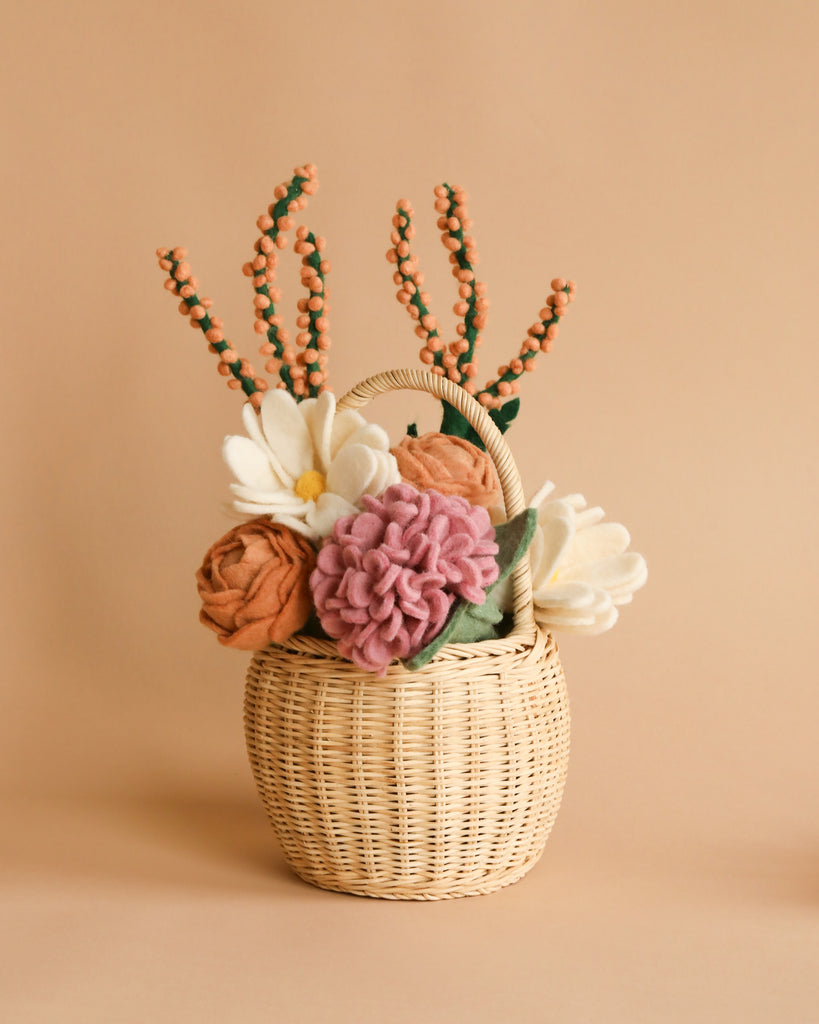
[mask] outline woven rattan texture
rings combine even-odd
[[[533,619],[531,575],[527,558],[513,572],[514,628],[508,637],[469,645],[448,644],[418,673],[393,664],[382,679],[340,658],[333,642],[297,636],[284,645],[272,645],[254,655],[246,678],[245,717],[248,752],[259,792],[289,864],[305,880],[324,888],[391,899],[437,899],[488,893],[519,880],[539,858],[559,808],[567,770],[569,747],[569,713],[564,677],[553,640],[539,631]],[[364,380],[339,401],[339,408],[358,408],[376,396],[404,388],[429,393],[460,410],[482,438],[498,472],[508,517],[526,507],[520,478],[508,445],[484,409],[457,384],[422,370],[394,370]]]
[[[539,858],[558,810],[568,765],[569,716],[564,677],[553,641],[537,631],[531,644],[491,641],[470,645],[451,645],[422,671],[411,673],[396,664],[381,681],[339,657],[330,643],[298,638],[285,647],[272,647],[255,654],[247,676],[245,712],[248,750],[258,789],[289,864],[305,880],[324,888],[394,899],[433,899],[489,893],[519,879]]]

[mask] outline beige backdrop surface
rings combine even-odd
[[[7,814],[0,836],[4,891],[0,992],[3,1019],[16,1022],[426,1022],[812,1022],[818,1020],[817,641],[817,121],[819,17],[812,3],[433,3],[74,3],[47,2],[6,11],[3,45],[2,312],[2,787]],[[223,650],[199,627],[192,574],[208,544],[226,528],[221,438],[239,428],[239,403],[163,288],[153,249],[182,243],[242,353],[255,354],[248,286],[240,271],[273,188],[304,160],[318,164],[321,187],[304,220],[328,238],[332,269],[332,383],[338,393],[375,370],[416,363],[418,342],[396,301],[385,256],[395,199],[407,195],[417,207],[418,249],[439,317],[447,319],[453,287],[435,226],[432,187],[443,179],[466,185],[492,307],[481,372],[509,359],[557,274],[576,278],[580,292],[553,351],[524,382],[522,415],[508,435],[530,492],[549,476],[562,492],[580,490],[628,527],[650,566],[650,582],[610,635],[561,642],[573,706],[573,756],[563,809],[542,861],[522,883],[493,896],[441,904],[393,905],[313,891],[286,872],[252,787],[240,730],[244,656]],[[372,408],[396,439],[417,406],[409,399]],[[285,304],[296,302],[296,267],[284,260]]]

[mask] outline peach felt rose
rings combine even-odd
[[[437,432],[430,432],[416,438],[407,436],[391,452],[395,456],[402,479],[422,491],[433,488],[447,496],[457,495],[463,497],[471,504],[488,508],[500,503],[501,493],[496,471],[488,454],[462,438]]]
[[[305,624],[312,606],[309,578],[317,559],[309,542],[286,527],[262,517],[241,524],[232,529],[209,549],[195,577],[202,602],[199,621],[215,631],[222,645],[245,650],[259,650],[271,642],[283,642]]]

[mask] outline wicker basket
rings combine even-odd
[[[566,776],[569,747],[569,712],[564,677],[554,641],[534,625],[529,561],[525,558],[513,573],[515,628],[502,640],[447,645],[419,672],[392,664],[382,680],[340,657],[333,642],[298,636],[255,653],[246,678],[245,721],[248,752],[258,789],[289,864],[301,878],[322,888],[391,899],[438,899],[489,893],[520,879],[540,857],[558,810]],[[509,517],[525,509],[519,475],[505,441],[485,411],[459,386],[424,371],[401,370],[382,373],[359,384],[340,401],[339,408],[356,408],[378,394],[405,388],[428,392],[458,408],[477,430],[497,468]]]

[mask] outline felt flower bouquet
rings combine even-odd
[[[552,499],[552,483],[544,484],[525,512],[506,521],[496,469],[473,428],[455,407],[443,401],[441,430],[418,437],[414,428],[393,447],[385,430],[351,409],[340,409],[327,385],[329,341],[326,242],[302,226],[294,234],[306,295],[298,301],[296,345],[292,344],[278,308],[282,297],[275,285],[279,251],[317,185],[315,167],[307,164],[274,191],[275,203],[257,220],[260,236],[244,272],[251,280],[257,330],[267,371],[278,379],[274,388],[237,354],[191,272],[183,248],[158,250],[168,290],[180,298],[179,310],[203,332],[230,387],[243,392],[242,433],[225,439],[222,454],[232,474],[232,509],[242,521],[212,545],[196,575],[202,606],[200,618],[226,646],[255,651],[299,633],[335,639],[340,655],[380,677],[396,658],[413,670],[424,666],[445,643],[467,643],[503,636],[511,606],[510,573],[521,558],[531,557],[535,617],[544,630],[598,633],[610,628],[647,576],[644,558],[628,550],[630,536],[622,525],[604,522],[603,509],[589,508],[581,495]],[[477,353],[489,308],[485,285],[475,275],[477,257],[462,189],[443,185],[435,189],[435,210],[458,289],[456,339],[444,343],[411,248],[413,210],[404,199],[397,204],[389,252],[399,301],[406,306],[422,344],[420,358],[427,370],[460,386],[484,407],[502,433],[519,413],[519,380],[535,366],[538,353],[549,351],[575,292],[574,283],[555,278],[551,292],[515,357],[481,388],[476,385]]]

